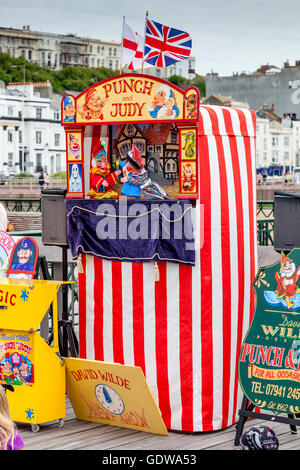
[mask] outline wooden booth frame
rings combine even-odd
[[[200,95],[199,90],[192,86],[185,91],[167,81],[147,75],[130,73],[115,76],[97,83],[85,90],[76,97],[70,94],[64,96],[61,105],[61,125],[65,128],[66,138],[67,198],[85,198],[90,188],[85,184],[87,180],[84,175],[87,159],[90,165],[90,155],[86,155],[84,151],[84,139],[86,126],[93,125],[124,125],[124,123],[144,124],[151,123],[176,123],[178,129],[179,151],[178,159],[179,185],[178,199],[199,199],[199,169],[198,130]],[[194,137],[192,145],[192,158],[183,152],[182,144],[188,130]],[[75,158],[69,147],[71,136],[75,136],[79,138],[80,151],[79,156]],[[165,93],[165,104],[161,106],[151,107],[151,100],[157,93]],[[185,169],[191,171],[193,180],[192,190],[187,190],[183,183],[184,179]],[[110,158],[109,151],[110,144],[107,148],[108,159]],[[167,117],[167,112],[172,112],[172,117]]]

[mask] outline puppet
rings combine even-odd
[[[99,141],[94,147],[92,153],[92,167],[90,171],[90,190],[88,194],[91,198],[101,199],[105,198],[114,199],[118,198],[118,193],[111,188],[118,182],[118,177],[121,173],[121,169],[110,173],[110,165],[107,161],[107,155],[105,149],[105,142]]]
[[[133,143],[132,150],[128,153],[127,158],[128,162],[126,172],[127,170],[127,175],[121,178],[121,182],[125,183],[129,182],[130,184],[138,187],[143,195],[147,198],[162,199],[171,199],[163,189],[156,183],[152,182],[148,176],[147,172],[144,167],[144,163],[140,153]]]

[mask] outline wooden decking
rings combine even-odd
[[[32,432],[30,425],[18,424],[18,428],[25,442],[25,450],[104,450],[116,451],[129,450],[135,451],[142,450],[149,452],[153,450],[169,451],[167,450],[179,451],[208,450],[212,451],[239,450],[234,444],[235,434],[235,425],[221,431],[190,434],[175,432],[169,432],[168,436],[161,436],[128,429],[81,421],[77,419],[67,398],[67,411],[64,426],[59,429],[56,423],[41,425],[40,431],[36,433]],[[279,450],[300,450],[300,428],[298,434],[292,434],[288,425],[257,420],[249,420],[245,426],[245,430],[251,426],[259,424],[269,425],[275,432],[279,441]]]

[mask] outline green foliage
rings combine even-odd
[[[185,88],[189,86],[194,86],[199,89],[200,94],[202,97],[206,95],[205,78],[200,76],[196,76],[195,78],[191,79],[187,79],[183,77],[177,75],[173,75],[169,77],[168,81],[173,84],[181,88]]]
[[[23,173],[16,173],[18,174],[14,175],[14,178],[32,178],[33,175],[29,173],[25,173],[25,172]]]
[[[0,53],[0,81],[2,80],[6,84],[13,82],[24,82],[24,63],[25,65],[25,81],[27,82],[50,81],[53,87],[53,90],[58,93],[63,93],[66,91],[64,90],[81,92],[92,85],[100,81],[120,73],[103,67],[99,68],[69,67],[57,71],[42,67],[26,61],[23,57],[14,58],[7,54]]]
[[[51,175],[51,177],[58,178],[66,178],[66,172],[60,171],[62,172],[58,172]]]

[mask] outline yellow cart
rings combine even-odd
[[[66,390],[65,377],[65,366],[59,352],[57,306],[57,294],[60,287],[64,282],[60,281],[17,279],[2,279],[0,283],[0,383],[10,385],[15,391],[6,390],[12,418],[15,422],[30,423],[32,431],[37,432],[40,424],[56,420],[59,427],[63,425],[65,414],[65,394]],[[38,332],[40,324],[52,303],[53,317],[53,345],[48,345]]]

